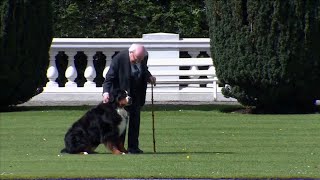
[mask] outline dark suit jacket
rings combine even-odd
[[[105,80],[103,84],[103,93],[108,92],[109,94],[113,91],[117,89],[122,89],[127,90],[130,96],[130,84],[131,70],[131,66],[129,57],[129,53],[128,49],[123,51],[119,52],[112,60],[110,67],[106,75]],[[145,102],[147,83],[148,82],[150,77],[151,77],[151,73],[148,70],[147,64],[148,56],[146,56],[144,60],[141,63],[141,69],[142,83],[141,83],[143,87],[142,88],[143,90],[138,94],[135,96],[141,98],[139,101],[141,106],[143,106]]]

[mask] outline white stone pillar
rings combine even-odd
[[[215,68],[213,65],[209,66],[208,71],[214,72],[213,73],[215,76],[207,76],[207,78],[212,78],[216,77],[216,74]]]
[[[55,56],[59,53],[55,51],[50,51],[49,54],[49,68],[47,70],[47,74],[46,72],[47,77],[49,80],[49,82],[47,82],[46,87],[58,87],[58,82],[57,84],[56,80],[58,76],[58,73],[56,65]]]
[[[208,71],[210,71],[214,73],[212,74],[216,74],[215,68],[212,64],[210,67],[209,65]],[[216,77],[216,75],[214,76],[207,76],[208,79],[212,79]],[[214,84],[207,84],[207,87],[214,87]]]
[[[153,59],[154,60],[162,60],[168,58],[179,58],[180,52],[180,51],[179,47],[166,47],[165,44],[158,47],[150,48],[146,47],[148,51],[148,64],[152,64]],[[149,34],[143,34],[143,41],[150,42],[167,42],[165,41],[174,42],[179,42],[180,38],[179,39],[179,34],[163,33],[153,33]],[[154,89],[155,92],[179,92],[179,86],[177,85],[163,85],[157,84],[155,88]],[[154,67],[150,66],[149,69],[152,75],[153,70],[154,71],[179,71],[179,66],[161,67]],[[175,80],[179,79],[179,76],[154,76],[158,79],[156,80],[165,79],[171,79]],[[169,99],[174,100],[178,100],[179,98],[180,97],[174,96],[170,97],[168,96]]]
[[[206,77],[210,79],[211,78],[215,78],[216,77],[216,73],[215,68],[212,64],[212,66],[209,66],[208,71],[212,71],[215,76],[208,76]],[[214,84],[207,84],[207,87],[217,88],[213,86],[217,86],[217,83],[215,82],[212,83]],[[211,57],[211,53],[210,49],[205,52],[210,56],[211,60],[212,58]]]
[[[106,57],[106,62],[105,67],[103,71],[103,77],[105,78],[108,71],[109,70],[112,59],[112,57],[114,53],[115,52],[105,52],[104,54]]]
[[[77,71],[75,67],[74,61],[74,57],[77,53],[77,51],[66,51],[65,53],[68,57],[68,66],[65,73],[65,76],[68,80],[66,84],[64,85],[67,87],[77,87],[77,84],[74,82],[77,76]]]
[[[84,77],[85,77],[87,81],[85,82],[84,87],[96,87],[96,83],[94,81],[93,83],[95,76],[96,78],[96,71],[94,67],[93,61],[94,61],[93,57],[96,53],[97,52],[90,51],[89,52],[85,52],[85,53],[87,57],[87,66],[84,73]]]
[[[194,51],[190,50],[189,52],[188,50],[188,54],[192,57],[190,58],[197,58],[197,56],[201,53],[198,51]],[[199,70],[198,66],[192,66],[191,65],[190,70],[195,71]],[[189,84],[188,87],[198,87],[201,85],[197,84]],[[189,76],[190,79],[199,79],[200,76]]]

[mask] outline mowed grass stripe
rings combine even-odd
[[[146,153],[142,155],[133,155],[115,156],[108,153],[102,145],[97,148],[98,154],[90,155],[68,155],[59,153],[63,146],[63,136],[72,123],[81,116],[90,107],[46,107],[30,108],[25,111],[0,113],[0,178],[57,178],[61,177],[70,178],[80,177],[127,178],[208,178],[237,177],[252,178],[275,177],[307,177],[320,178],[320,114],[302,115],[249,115],[233,113],[225,113],[226,109],[238,108],[239,107],[213,106],[157,106],[155,114],[156,126],[156,137],[157,153],[153,155],[152,142],[151,115],[150,108],[146,107],[142,114],[140,146]]]

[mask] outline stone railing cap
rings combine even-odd
[[[143,34],[142,39],[145,40],[179,40],[180,36],[179,38],[179,34],[167,33],[151,33],[149,34]]]

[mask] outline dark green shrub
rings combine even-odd
[[[46,83],[46,72],[48,65],[49,53],[48,53],[52,39],[52,25],[51,2],[48,0],[2,0],[0,6],[1,23],[0,36],[0,43],[1,47],[0,52],[0,74],[0,81],[1,85],[0,98],[0,106],[5,106],[14,105],[25,102],[37,94]]]
[[[237,0],[233,1],[221,0],[206,0],[207,10],[207,15],[209,24],[213,61],[216,68],[217,75],[223,85],[227,84],[231,86],[223,89],[224,95],[236,98],[240,102],[245,105],[252,106],[256,106],[258,110],[265,112],[306,112],[314,110],[315,106],[314,104],[315,100],[320,98],[320,0],[308,0],[304,1],[298,0]]]

